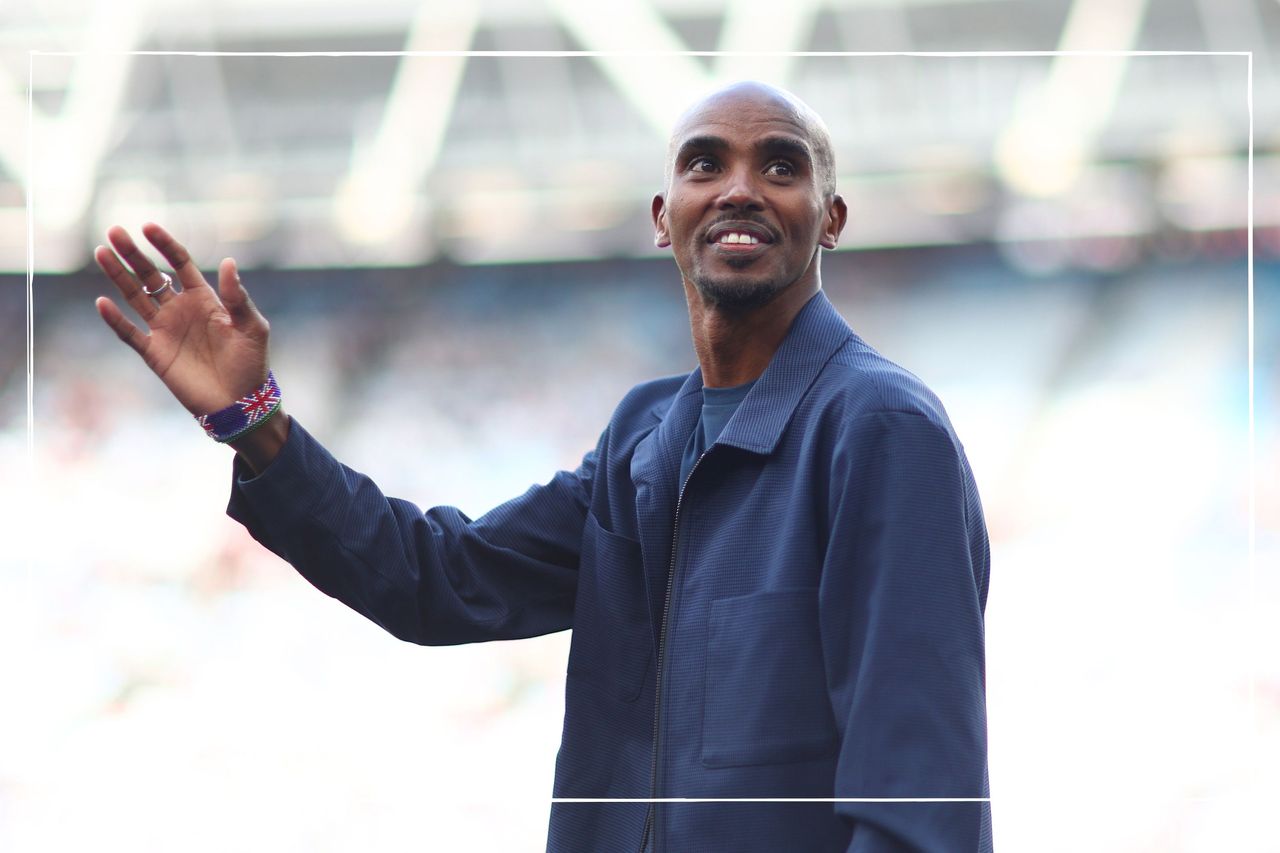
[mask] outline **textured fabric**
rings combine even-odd
[[[754,384],[754,380],[744,384],[727,388],[714,388],[702,387],[703,403],[698,423],[692,431],[682,456],[680,473],[678,483],[684,483],[696,462],[703,452],[715,442]]]
[[[988,582],[988,541],[974,479],[941,405],[922,383],[859,340],[820,292],[801,312],[768,367],[689,478],[677,523],[677,479],[682,453],[702,409],[701,373],[649,382],[630,391],[581,465],[472,521],[449,506],[427,510],[384,496],[371,481],[336,462],[296,421],[278,458],[256,479],[237,463],[228,512],[314,584],[404,639],[433,645],[521,637],[573,627],[566,691],[566,712],[554,787],[558,798],[967,798],[987,796],[983,618]],[[674,803],[653,807],[656,853],[699,851],[985,851],[991,849],[989,809],[985,803]],[[639,851],[649,805],[642,803],[554,804],[547,848],[551,851]]]

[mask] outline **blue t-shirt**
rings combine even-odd
[[[732,416],[755,383],[755,379],[745,384],[724,388],[703,387],[703,404],[698,422],[695,427],[682,457],[680,484],[682,488],[698,458],[715,442]]]

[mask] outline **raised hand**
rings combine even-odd
[[[219,267],[216,293],[195,265],[186,249],[158,224],[147,223],[141,231],[172,267],[182,290],[162,288],[166,277],[138,247],[126,231],[117,225],[108,230],[108,239],[115,252],[101,245],[94,251],[95,260],[148,328],[145,334],[108,297],[99,297],[94,304],[102,318],[128,346],[132,347],[191,414],[207,414],[226,407],[267,380],[269,323],[257,310],[239,279],[234,260],[226,258]]]

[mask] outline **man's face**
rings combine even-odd
[[[767,92],[749,91],[716,94],[687,115],[673,138],[674,157],[668,191],[653,198],[653,215],[658,246],[670,246],[685,279],[693,284],[706,302],[716,307],[746,309],[761,306],[798,281],[816,282],[819,245],[833,249],[845,219],[844,202],[837,196],[825,197],[810,130],[790,103]]]

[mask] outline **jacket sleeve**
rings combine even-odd
[[[228,514],[262,544],[294,566],[308,581],[405,641],[436,645],[533,636],[571,628],[580,545],[596,455],[592,450],[575,472],[560,472],[551,480],[473,520],[454,507],[441,506],[424,511],[407,501],[386,497],[369,478],[341,464],[293,419],[285,445],[269,466],[257,477],[236,457]]]
[[[988,542],[977,493],[962,451],[949,432],[921,414],[877,411],[857,418],[834,456],[830,500],[830,539],[821,581],[819,618],[827,681],[840,740],[834,796],[838,798],[988,798],[985,698],[984,613],[989,565]],[[972,853],[991,850],[989,802],[897,803],[838,802],[835,810],[852,825],[851,853],[914,851]]]

